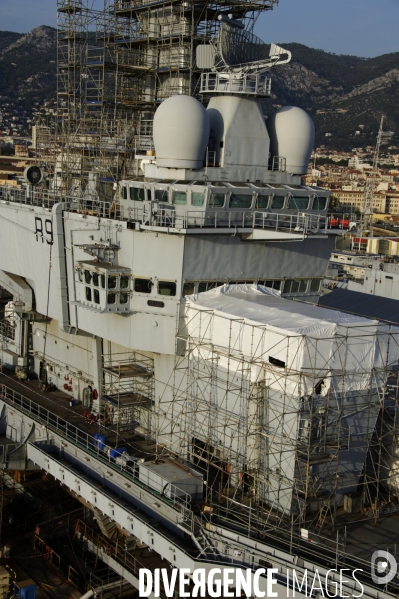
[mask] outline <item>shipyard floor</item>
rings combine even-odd
[[[14,390],[77,427],[92,436],[99,431],[107,435],[109,446],[124,445],[129,453],[134,454],[141,452],[148,454],[155,454],[155,444],[149,444],[141,436],[129,431],[121,431],[117,440],[117,433],[113,427],[99,428],[98,424],[91,424],[84,415],[85,411],[80,404],[70,407],[70,398],[63,392],[56,390],[45,393],[39,390],[39,380],[19,381],[12,373],[0,373],[0,383]],[[368,563],[374,551],[380,549],[389,550],[396,555],[396,544],[399,539],[399,513],[395,513],[377,520],[371,519],[366,520],[364,515],[353,515],[343,514],[338,517],[334,526],[328,526],[319,534],[330,538],[332,544],[338,535],[341,543],[345,537],[345,551],[347,563],[356,563],[356,558]],[[320,544],[315,540],[313,547],[308,545],[308,550],[300,542],[302,552],[312,553],[312,548],[317,556],[320,551]],[[276,532],[275,543],[283,548],[285,544]],[[309,537],[313,536],[311,530]]]

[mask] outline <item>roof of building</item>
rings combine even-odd
[[[340,311],[345,311],[355,315],[379,320],[380,321],[395,324],[399,324],[399,300],[372,295],[340,288],[336,288],[332,292],[322,295],[319,300],[319,306]]]

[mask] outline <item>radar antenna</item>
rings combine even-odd
[[[217,36],[208,43],[197,47],[197,64],[199,68],[210,71],[201,74],[201,93],[228,92],[264,96],[270,96],[270,80],[263,75],[276,65],[287,64],[291,59],[291,52],[273,43],[269,46],[256,36],[246,29],[242,22],[228,18],[224,15],[218,15],[222,23]]]
[[[260,74],[269,70],[276,65],[288,63],[291,59],[291,53],[277,45],[272,43],[270,47],[259,38],[250,32],[246,30],[226,22],[223,22],[219,30],[219,34],[216,39],[215,48],[215,56],[214,69],[217,71],[228,71],[236,73],[253,72]]]

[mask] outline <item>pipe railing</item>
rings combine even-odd
[[[172,503],[183,515],[187,516],[187,511],[191,512],[190,508],[191,504],[191,496],[170,482],[167,487],[167,495],[162,495],[149,486],[139,480],[136,471],[130,472],[116,462],[100,448],[101,443],[98,439],[59,416],[43,407],[39,404],[24,396],[3,384],[0,384],[0,399],[13,406],[34,419],[67,439],[72,443],[82,449],[97,457],[100,461],[105,462],[110,466],[121,473],[124,477],[128,478],[138,485],[146,489],[169,505]],[[109,448],[104,444],[104,450]]]
[[[68,196],[61,196],[55,193],[41,188],[21,189],[11,186],[0,186],[0,201],[7,203],[11,202],[34,207],[40,207],[50,209],[57,203],[63,203],[64,211],[80,213],[84,215],[89,215],[98,216],[104,218],[113,218],[118,219],[122,218],[121,207],[117,202],[100,200],[98,196],[86,196],[82,197]]]
[[[328,219],[325,215],[301,212],[283,213],[235,209],[227,210],[223,209],[214,210],[211,206],[202,210],[186,210],[174,205],[166,207],[155,202],[145,203],[141,206],[126,206],[122,200],[104,201],[95,196],[74,197],[70,196],[61,197],[53,192],[41,189],[20,189],[9,186],[0,187],[0,200],[7,203],[11,202],[50,209],[57,203],[62,202],[65,211],[78,213],[84,216],[92,216],[122,220],[137,221],[145,225],[179,229],[198,228],[235,228],[259,229],[289,232],[294,233],[327,232]]]

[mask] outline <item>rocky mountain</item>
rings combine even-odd
[[[280,44],[292,52],[292,63],[272,71],[272,99],[264,102],[265,114],[277,106],[295,104],[310,112],[316,123],[318,145],[323,144],[331,148],[344,150],[367,145],[374,145],[382,112],[386,115],[385,130],[392,130],[396,134],[389,141],[390,145],[399,145],[399,104],[397,100],[399,89],[399,52],[368,59],[351,56],[337,55],[314,49],[296,43]],[[29,112],[45,103],[54,101],[56,90],[56,29],[42,25],[25,35],[11,32],[0,32],[0,101],[20,106]]]
[[[55,100],[56,80],[56,29],[46,26],[41,26],[24,35],[8,32],[0,32],[0,93],[3,103],[8,102],[13,106],[25,109],[31,112],[34,106],[39,106],[45,101]]]
[[[384,131],[393,131],[394,135],[389,140],[389,145],[399,145],[399,104],[396,99],[399,91],[399,52],[368,59],[350,56],[330,54],[320,50],[315,50],[299,44],[282,44],[292,52],[292,62],[285,66],[274,70],[272,78],[273,106],[295,104],[310,112],[315,121],[317,134],[317,145],[323,144],[331,148],[344,150],[367,145],[374,145],[379,126],[381,115],[385,115]]]

